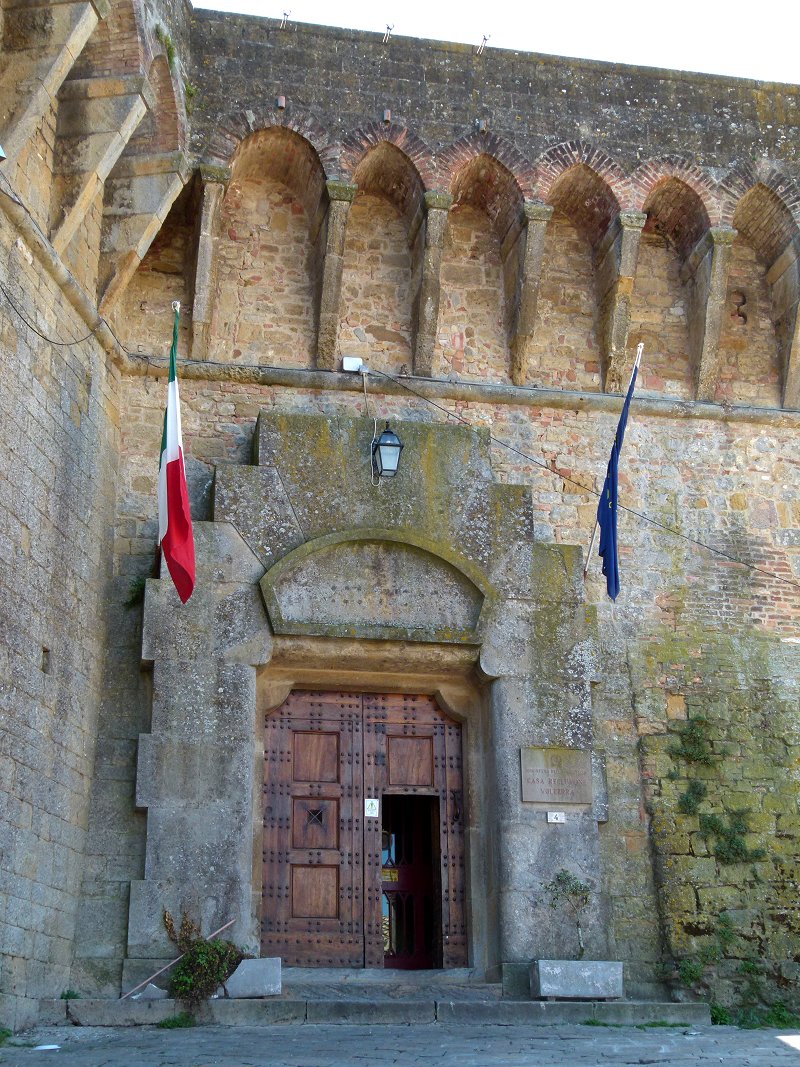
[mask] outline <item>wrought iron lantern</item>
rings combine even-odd
[[[397,435],[389,427],[388,421],[385,428],[380,435],[374,438],[372,444],[372,465],[374,475],[380,478],[394,477],[398,469],[401,452],[404,446]]]

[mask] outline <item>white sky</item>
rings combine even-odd
[[[288,9],[291,21],[384,32],[387,24],[393,25],[393,34],[479,44],[484,34],[489,36],[488,47],[512,48],[526,51],[800,84],[799,20],[797,0],[668,0],[657,4],[650,0],[568,0],[559,4],[549,0],[491,0],[456,3],[451,0],[356,0],[337,4],[328,0],[193,0],[194,8],[207,8],[280,18]]]

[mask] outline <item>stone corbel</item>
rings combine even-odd
[[[523,205],[524,223],[519,239],[520,265],[514,303],[509,322],[509,342],[511,357],[511,378],[515,385],[524,385],[526,381],[535,328],[539,288],[542,270],[546,229],[554,210],[552,206],[541,203],[527,202]]]
[[[51,240],[57,252],[63,255],[113,168],[149,108],[155,108],[155,96],[148,83],[142,78],[117,79],[106,78],[69,81],[62,86],[59,99],[57,154],[54,181],[53,223],[51,230]]]
[[[346,231],[350,208],[358,189],[357,185],[344,182],[331,180],[326,183],[329,203],[326,222],[321,231],[321,237],[324,242],[324,255],[319,300],[319,318],[316,365],[319,369],[333,370],[335,366],[337,339],[340,321],[341,288]]]
[[[108,0],[80,0],[80,2],[64,2],[51,6],[48,37],[30,41],[30,47],[3,53],[3,72],[0,78],[0,122],[2,126],[2,146],[9,160],[17,160],[30,140],[40,127],[43,117],[54,102],[61,87],[100,20],[108,16],[109,8]],[[4,5],[6,23],[27,7],[27,3],[16,5]]]
[[[627,353],[631,302],[634,286],[642,230],[646,221],[646,214],[636,211],[623,211],[617,216],[596,249],[597,273],[601,331],[601,360],[604,391],[618,393],[624,390],[633,362]]]
[[[216,261],[214,243],[214,230],[217,211],[230,177],[230,169],[200,165],[199,172],[202,183],[202,197],[197,235],[192,320],[192,358],[201,360],[207,358],[213,309],[213,301],[216,277]]]
[[[696,399],[703,401],[714,401],[720,373],[720,354],[719,345],[723,313],[727,294],[727,284],[732,248],[737,231],[728,227],[712,227],[700,240],[683,265],[681,276],[683,282],[690,285],[689,343],[695,371]]]
[[[452,204],[452,195],[438,191],[427,191],[425,195],[425,238],[421,281],[419,289],[416,319],[417,324],[414,353],[414,371],[415,375],[431,377],[433,370],[433,361],[438,323],[441,289],[440,272],[444,238],[449,211]]]
[[[101,275],[98,287],[99,311],[105,316],[117,302],[142,260],[189,176],[186,160],[181,152],[149,156],[122,156],[106,182],[100,261]]]

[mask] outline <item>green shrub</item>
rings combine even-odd
[[[177,931],[171,913],[164,911],[164,921],[168,936],[178,947],[183,955],[172,970],[169,989],[173,998],[183,1001],[192,1009],[211,996],[230,976],[246,955],[230,941],[215,939],[208,941],[203,938],[199,927],[184,913],[180,927]]]
[[[730,1025],[733,1021],[730,1011],[725,1006],[714,1003],[710,1004],[710,1014],[712,1025]]]
[[[694,779],[689,781],[687,789],[678,799],[678,809],[681,813],[689,815],[697,814],[699,805],[705,798],[707,794],[707,786],[702,782]]]
[[[688,988],[696,984],[702,979],[704,971],[704,964],[697,960],[690,958],[685,958],[680,960],[677,967],[678,977],[682,985]]]

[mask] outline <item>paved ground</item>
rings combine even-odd
[[[0,1067],[23,1067],[51,1063],[65,1067],[440,1067],[615,1067],[619,1065],[661,1064],[683,1067],[724,1064],[728,1067],[800,1067],[800,1031],[741,1031],[732,1027],[688,1027],[640,1030],[632,1027],[546,1026],[431,1026],[327,1026],[293,1025],[230,1028],[214,1026],[175,1030],[141,1027],[121,1029],[79,1027],[43,1029],[13,1038],[29,1046],[0,1048]],[[36,1051],[30,1043],[59,1044],[58,1051]]]

